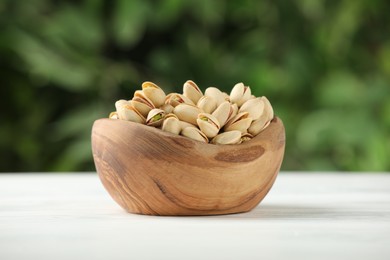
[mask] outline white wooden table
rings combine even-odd
[[[250,213],[223,216],[203,217],[161,217],[134,215],[125,212],[108,196],[95,173],[89,174],[0,174],[0,260],[25,259],[223,259],[327,259],[390,259],[390,174],[314,173],[281,173],[271,191],[260,205]]]

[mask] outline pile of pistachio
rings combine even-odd
[[[274,116],[273,108],[266,97],[256,97],[252,95],[250,87],[246,86],[242,83],[236,84],[231,91],[230,95],[214,87],[207,88],[203,94],[200,89],[193,81],[189,80],[183,84],[183,94],[171,93],[166,95],[160,87],[151,82],[144,82],[142,85],[142,90],[137,90],[131,100],[120,100],[115,103],[116,111],[110,114],[108,118],[115,119],[126,120],[159,128],[165,131],[184,136],[203,142],[217,144],[238,144],[249,140],[265,129],[270,123]]]

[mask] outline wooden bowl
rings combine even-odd
[[[92,131],[92,147],[94,160],[98,174],[105,188],[116,202],[127,211],[133,213],[152,215],[211,215],[237,213],[250,211],[263,199],[273,185],[282,162],[285,145],[285,131],[282,121],[275,117],[269,126],[262,132],[251,140],[238,145],[216,145],[203,143],[184,137],[176,135],[151,127],[126,121],[109,119],[102,119],[95,121]]]

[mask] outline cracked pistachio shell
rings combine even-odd
[[[237,104],[233,103],[235,104],[231,104],[231,107],[228,119],[226,120],[229,121],[235,116],[238,114],[238,108]]]
[[[211,143],[216,144],[238,144],[241,140],[241,134],[243,134],[239,131],[235,130],[233,131],[229,131],[219,134],[212,139]]]
[[[205,96],[213,98],[217,103],[217,107],[218,106],[223,102],[226,101],[225,98],[225,97],[221,91],[217,88],[213,87],[210,87],[205,90]]]
[[[216,136],[218,133],[220,129],[220,125],[217,119],[217,118],[210,114],[204,113],[200,113],[198,116],[197,123],[200,129],[208,138],[212,138]]]
[[[197,104],[198,107],[206,113],[211,113],[216,109],[217,105],[217,104],[216,100],[212,98],[207,96],[204,96],[200,98]]]
[[[115,105],[117,110],[117,112],[119,119],[133,122],[140,123],[144,124],[146,120],[145,119],[128,101],[120,100],[118,101],[117,101]]]
[[[172,94],[168,94],[165,101],[165,104],[169,104],[174,107],[175,107],[180,104],[184,104],[195,105],[189,98],[181,94],[175,93],[170,93]]]
[[[226,101],[222,103],[214,110],[215,111],[211,114],[217,119],[220,124],[221,127],[225,125],[226,121],[227,122],[232,109],[231,104],[227,101]]]
[[[202,142],[208,143],[209,140],[208,139],[206,135],[198,129],[194,127],[187,127],[181,131],[181,135],[185,136],[192,139]]]
[[[268,118],[266,114],[263,114],[260,118],[252,122],[252,123],[248,129],[248,132],[254,136],[255,136],[265,129],[270,123],[270,119],[269,121]]]
[[[161,125],[164,120],[165,115],[165,111],[160,109],[152,109],[148,114],[146,121],[146,123],[148,126],[152,126],[156,127],[161,126]]]
[[[181,127],[180,122],[176,117],[166,117],[162,125],[162,130],[168,132],[179,135],[181,131]]]
[[[145,117],[149,114],[148,113],[155,107],[151,107],[146,103],[142,102],[141,99],[137,98],[136,98],[129,101],[132,106],[140,113]]]
[[[253,122],[252,123],[248,130],[248,132],[255,136],[265,129],[270,123],[270,121],[274,118],[274,114],[273,109],[270,103],[266,97],[261,97],[262,102],[263,100],[264,105],[264,109],[262,114],[258,119]]]
[[[165,104],[161,106],[160,109],[164,110],[167,114],[172,113],[174,108],[172,105],[168,104]]]
[[[239,107],[244,103],[251,98],[251,90],[249,86],[246,86],[242,83],[237,83],[233,88],[230,94],[230,100],[232,103],[236,103]]]
[[[174,118],[178,119],[178,118],[175,114],[171,113],[166,113],[165,118],[166,119],[173,117]]]
[[[144,104],[152,109],[156,107],[155,106],[152,101],[148,98],[142,90],[136,90],[132,99],[134,101],[136,101]]]
[[[184,121],[190,123],[194,125],[197,125],[197,122],[198,114],[202,112],[201,111],[198,107],[186,104],[178,104],[174,109],[173,113],[182,121]]]
[[[116,111],[113,112],[112,111],[109,115],[109,118],[112,119],[119,119],[119,117]]]
[[[255,99],[250,99],[245,102],[240,108],[238,112],[240,113],[243,112],[248,112],[250,117],[254,120],[256,120],[263,114],[264,110],[264,106],[265,106],[264,102],[261,98],[257,98]]]
[[[246,133],[252,122],[252,118],[249,117],[249,113],[247,112],[241,112],[243,113],[238,113],[237,115],[227,122],[223,129],[226,131],[230,131],[237,130],[241,132],[242,133]]]
[[[185,82],[183,86],[183,95],[190,99],[195,105],[198,101],[203,95],[202,91],[200,89],[195,82],[189,80]]]
[[[162,89],[158,86],[152,82],[144,82],[142,85],[142,91],[144,92],[145,96],[149,98],[151,100],[155,107],[159,107],[163,105],[165,101],[166,95]]]

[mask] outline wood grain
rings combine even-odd
[[[115,201],[128,212],[141,214],[156,215],[212,215],[245,212],[254,208],[265,196],[272,186],[275,180],[283,159],[285,143],[285,132],[283,124],[279,118],[274,118],[269,127],[250,141],[237,145],[215,145],[198,142],[184,137],[171,134],[152,127],[121,120],[102,119],[95,121],[92,131],[92,145],[93,155],[97,171],[104,186]]]

